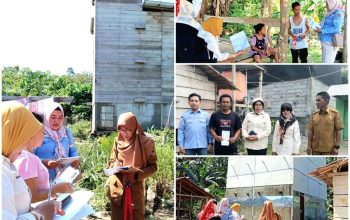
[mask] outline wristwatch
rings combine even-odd
[[[340,147],[339,143],[338,145],[337,143],[334,147],[338,150]]]
[[[31,211],[31,212],[35,217],[37,220],[45,220],[43,215],[42,215],[35,211]]]

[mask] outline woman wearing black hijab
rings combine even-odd
[[[273,138],[272,147],[272,155],[299,155],[299,149],[301,144],[299,124],[293,112],[292,105],[289,103],[283,103],[281,106],[280,116],[276,122]]]

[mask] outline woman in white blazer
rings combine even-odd
[[[262,98],[255,98],[252,104],[254,112],[248,113],[245,118],[242,125],[242,135],[244,139],[244,145],[247,150],[248,155],[266,155],[267,151],[268,141],[268,137],[271,132],[271,124],[270,117],[268,113],[264,112],[264,102]]]
[[[299,151],[301,143],[299,124],[293,112],[292,105],[289,103],[283,103],[281,106],[280,116],[276,122],[273,138],[272,147],[272,155],[299,155]]]

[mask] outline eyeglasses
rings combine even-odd
[[[292,111],[288,108],[282,108],[282,112],[287,111]]]

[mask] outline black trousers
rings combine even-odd
[[[267,148],[259,150],[257,150],[247,149],[248,155],[266,155],[267,153]]]
[[[292,58],[292,62],[294,63],[298,63],[298,59],[300,58],[301,63],[307,63],[308,52],[308,48],[305,48],[301,49],[291,49]]]
[[[215,145],[214,148],[214,155],[237,155],[237,145],[235,144],[235,145],[231,146],[233,145],[227,146]]]

